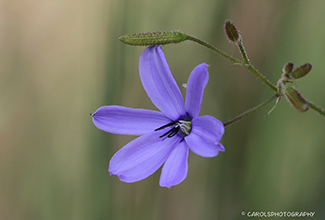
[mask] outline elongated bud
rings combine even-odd
[[[226,35],[230,43],[231,42],[236,43],[241,39],[241,36],[240,32],[232,22],[231,20],[226,20],[224,27]]]
[[[296,79],[302,78],[303,77],[308,74],[311,70],[312,69],[312,65],[308,63],[307,63],[303,65],[302,65],[299,67],[294,69],[290,74],[291,78]]]
[[[145,33],[141,33],[137,34],[127,35],[119,37],[119,40],[126,44],[130,45],[139,46],[140,46],[161,45],[173,43],[179,43],[188,39],[186,34],[179,31],[159,31],[157,32]]]
[[[308,110],[309,108],[309,106],[307,102],[301,95],[294,87],[291,83],[287,83],[289,84],[282,84],[282,88],[283,94],[286,98],[292,105],[294,108],[301,112],[304,112]]]

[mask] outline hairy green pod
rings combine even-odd
[[[126,35],[119,37],[119,40],[126,44],[136,46],[143,46],[158,45],[162,45],[174,43],[179,43],[184,41],[188,39],[186,34],[179,31],[157,31],[159,32],[141,33],[129,35]]]
[[[307,102],[301,95],[293,86],[289,84],[285,84],[284,87],[284,95],[287,99],[293,106],[296,109],[301,112],[304,112],[308,110],[309,108],[309,106]]]
[[[301,112],[304,112],[308,110],[309,108],[309,106],[307,102],[301,95],[298,91],[293,85],[292,83],[284,83],[281,81],[279,82],[278,83],[278,89],[280,89],[282,94],[293,107],[297,110]]]
[[[307,63],[303,65],[302,65],[295,69],[290,73],[290,76],[294,79],[299,79],[303,77],[308,74],[311,70],[312,69],[312,65],[308,63]]]

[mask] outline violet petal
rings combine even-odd
[[[208,70],[207,72],[208,65],[204,63],[202,63],[195,67],[191,73],[187,83],[186,94],[185,108],[188,114],[193,118],[197,117],[199,114],[202,100],[203,96],[204,89],[208,81],[209,77]]]
[[[188,170],[188,161],[189,149],[185,141],[181,141],[170,154],[163,167],[160,179],[160,186],[165,187],[169,187],[169,188],[180,183],[186,178]]]
[[[179,88],[175,80],[172,75],[167,62],[165,58],[164,54],[160,46],[151,46],[144,50],[140,57],[139,64],[139,70],[140,76],[143,86],[151,100],[154,105],[164,114],[169,118],[173,120],[177,120],[180,116],[184,116],[186,115],[183,98]]]
[[[218,155],[219,151],[223,151],[225,150],[222,144],[219,143],[224,132],[224,127],[222,122],[211,116],[201,116],[192,120],[192,129],[190,134],[184,138],[189,147],[194,153],[203,157],[213,157]]]
[[[112,106],[103,106],[96,110],[96,111],[92,116],[94,125],[98,128],[104,131],[117,134],[140,135],[153,131],[157,128],[172,121],[169,119],[160,112],[151,110],[129,108],[121,106]]]
[[[167,131],[165,130],[149,133],[141,136],[128,143],[115,154],[110,161],[109,166],[109,171],[111,175],[117,175],[121,181],[128,182],[134,182],[139,181],[146,178],[154,173],[160,167],[161,167],[177,144],[180,142],[181,138],[177,136],[170,138],[163,139],[158,137]]]

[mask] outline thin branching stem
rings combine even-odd
[[[207,48],[231,61],[244,67],[251,72],[266,85],[270,88],[275,91],[277,91],[276,86],[275,86],[263,75],[252,65],[250,64],[247,56],[244,49],[242,44],[237,45],[241,48],[240,50],[245,61],[246,62],[242,62],[242,61],[237,59],[226,53],[217,48],[212,45],[208,44],[208,43],[197,38],[189,35],[187,35],[187,39],[195,42]]]
[[[218,54],[235,63],[235,64],[246,65],[243,62],[231,56],[217,48],[212,45],[208,44],[208,43],[197,38],[189,35],[187,35],[187,39],[195,42],[201,45],[206,47],[214,52]]]
[[[325,116],[325,110],[317,106],[311,102],[309,101],[307,101],[308,104],[310,108],[311,108],[320,114],[324,116]]]
[[[248,57],[244,47],[242,41],[237,42],[236,44],[238,47],[244,61],[244,62],[238,59],[233,57],[210,44],[195,37],[188,35],[187,36],[187,40],[190,40],[195,42],[201,45],[222,56],[228,60],[233,62],[235,64],[241,65],[252,73],[268,87],[274,91],[276,92],[276,94],[259,105],[245,112],[231,120],[225,123],[224,122],[224,126],[227,126],[234,123],[247,116],[256,111],[270,102],[276,98],[280,96],[280,94],[278,94],[277,87],[262,74],[251,64]],[[307,102],[311,109],[315,110],[317,112],[323,116],[325,116],[325,110],[317,106],[308,100]]]
[[[240,120],[251,114],[255,112],[261,108],[265,106],[271,102],[279,96],[277,93],[270,98],[266,100],[260,104],[248,110],[232,119],[224,123],[224,127],[228,126],[235,123]]]

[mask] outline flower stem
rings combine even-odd
[[[311,102],[307,100],[306,100],[310,108],[311,108],[323,116],[325,116],[325,110],[317,106]]]
[[[241,61],[224,52],[217,48],[212,45],[208,44],[208,43],[197,38],[189,35],[187,35],[187,40],[190,40],[195,42],[201,45],[206,47],[214,52],[215,52],[229,60],[235,63],[235,64],[239,64],[244,66],[245,64]]]
[[[243,66],[251,72],[266,85],[270,88],[276,92],[277,90],[276,86],[274,85],[263,75],[252,65],[250,64]]]
[[[241,41],[237,41],[239,42],[235,44],[238,46],[238,47],[240,51],[240,53],[241,53],[245,63],[248,64],[250,64],[248,57],[243,45],[242,41],[240,40]]]
[[[242,41],[240,41],[236,43],[238,47],[244,61],[244,62],[238,59],[233,57],[210,44],[195,37],[188,35],[187,34],[186,40],[190,40],[195,42],[207,48],[229,60],[236,64],[238,64],[242,66],[251,72],[260,80],[267,86],[274,91],[277,92],[277,87],[271,82],[254,67],[250,62],[244,47]],[[224,122],[224,126],[227,126],[236,122],[256,111],[270,102],[281,95],[277,94],[275,94],[275,95],[265,101],[259,105],[245,112],[231,120],[225,123]],[[325,110],[315,105],[312,102],[308,101],[307,102],[311,108],[323,116],[325,116]]]
[[[238,46],[245,62],[245,63],[231,56],[217,48],[212,45],[208,44],[208,43],[197,38],[189,35],[187,35],[187,40],[190,40],[195,42],[205,47],[206,47],[214,52],[215,52],[229,60],[244,67],[251,72],[266,85],[270,88],[275,91],[277,91],[276,86],[273,85],[269,80],[265,78],[265,76],[260,73],[254,66],[250,64],[244,48],[241,42],[240,44],[239,42]]]
[[[242,119],[258,110],[268,104],[279,96],[280,95],[276,94],[274,95],[270,98],[266,100],[262,103],[248,110],[232,119],[224,123],[224,127],[228,126],[236,122],[237,122]]]

